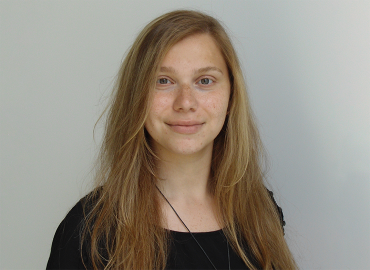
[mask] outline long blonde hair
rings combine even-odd
[[[90,263],[85,265],[97,269],[165,269],[169,249],[169,233],[161,226],[162,222],[154,181],[156,173],[153,154],[144,125],[147,116],[158,68],[165,55],[174,44],[188,36],[200,33],[206,33],[213,37],[225,60],[229,71],[231,90],[228,112],[223,128],[214,143],[210,186],[215,199],[225,234],[233,248],[251,269],[258,267],[265,269],[295,269],[296,265],[284,239],[283,232],[276,208],[264,185],[261,165],[263,161],[263,149],[250,107],[243,76],[236,53],[226,32],[217,20],[205,14],[194,11],[179,10],[162,15],[148,24],[137,37],[121,66],[107,114],[104,137],[97,165],[96,188],[88,197],[85,206],[85,223],[81,245],[87,251]],[[246,256],[246,244],[259,265],[252,265],[251,259]]]

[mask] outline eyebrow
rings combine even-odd
[[[201,68],[192,72],[195,74],[202,73],[210,71],[216,71],[221,73],[222,74],[223,74],[222,70],[216,67],[212,66],[208,66],[208,67]],[[162,66],[164,67],[160,67],[160,72],[177,73],[175,69],[171,67]]]

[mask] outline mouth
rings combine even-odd
[[[176,122],[172,122],[166,123],[170,128],[172,130],[177,133],[184,134],[194,134],[198,132],[202,127],[204,124],[204,122],[192,121],[178,121]]]

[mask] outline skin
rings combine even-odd
[[[214,210],[214,203],[207,187],[209,177],[213,146],[213,142],[223,126],[227,112],[230,94],[230,84],[227,66],[219,49],[210,35],[206,34],[197,34],[186,38],[177,43],[172,47],[164,58],[160,66],[150,111],[145,126],[151,137],[151,143],[154,150],[160,159],[157,163],[158,173],[161,179],[156,184],[174,207],[191,231],[210,231],[220,229]],[[187,231],[166,203],[162,201],[162,208],[165,219],[165,226],[171,230],[182,231]]]

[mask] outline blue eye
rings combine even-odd
[[[199,81],[200,83],[200,84],[204,85],[208,85],[214,82],[212,81],[214,80],[207,78],[203,78]]]
[[[170,80],[169,80],[165,78],[161,78],[157,80],[157,83],[160,84],[166,84],[170,83]]]

